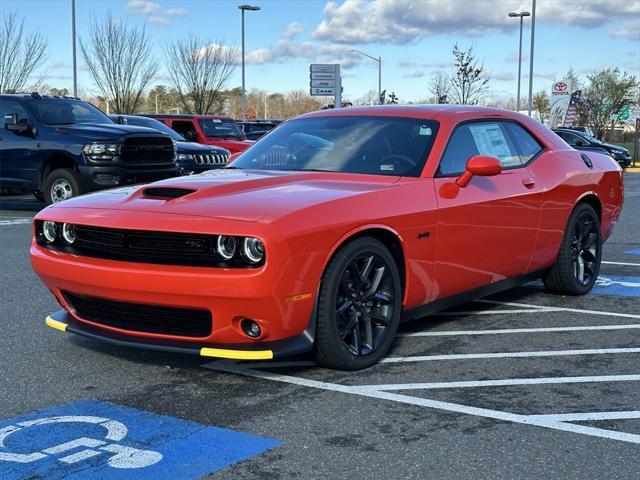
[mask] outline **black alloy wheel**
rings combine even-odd
[[[393,341],[400,320],[402,290],[398,268],[394,258],[386,247],[379,240],[369,237],[361,237],[350,242],[338,250],[328,265],[323,276],[318,299],[317,314],[317,327],[314,353],[317,362],[326,366],[347,370],[354,370],[366,368],[378,362],[388,351]]]
[[[554,264],[543,276],[543,281],[547,290],[551,292],[566,295],[582,295],[588,293],[596,282],[600,268],[602,253],[602,242],[599,217],[592,206],[586,203],[579,203],[570,216],[567,225],[557,258]]]

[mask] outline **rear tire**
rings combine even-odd
[[[393,257],[387,248],[379,241],[370,237],[363,237],[352,241],[341,248],[330,261],[323,275],[319,293],[317,315],[317,327],[314,351],[315,361],[324,366],[345,370],[359,370],[376,364],[388,351],[393,341],[400,321],[402,293],[399,273]]]
[[[600,231],[600,221],[594,209],[586,203],[580,203],[574,210],[569,218],[557,259],[553,266],[543,277],[543,281],[547,290],[552,293],[567,295],[582,295],[588,293],[592,288],[596,281],[600,268],[602,252],[602,241]]]
[[[46,178],[44,184],[44,189],[43,194],[46,204],[49,205],[74,197],[82,193],[80,187],[79,176],[75,171],[68,169],[56,169],[49,173]]]

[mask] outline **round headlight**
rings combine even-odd
[[[48,243],[52,243],[55,241],[57,234],[57,226],[55,222],[45,221],[42,227],[42,232],[45,239]]]
[[[254,263],[258,263],[263,260],[265,252],[264,245],[260,239],[252,237],[248,237],[244,239],[243,248],[243,252],[244,256],[249,262]]]
[[[217,252],[223,259],[228,260],[232,259],[236,252],[238,242],[236,237],[230,236],[224,236],[222,235],[218,237],[217,244]]]
[[[64,240],[67,244],[72,244],[75,242],[77,235],[77,231],[76,226],[72,224],[64,223],[62,229],[62,236]]]

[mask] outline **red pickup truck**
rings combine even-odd
[[[187,140],[204,144],[219,146],[229,150],[232,154],[241,152],[245,150],[255,142],[247,140],[246,136],[237,123],[232,119],[227,117],[206,115],[169,115],[155,114],[147,116],[161,121],[171,128],[184,136]]]

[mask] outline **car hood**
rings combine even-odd
[[[597,144],[597,145],[610,150],[610,149],[614,149],[626,152],[627,151],[629,151],[624,147],[612,144],[604,143],[599,143],[601,144]]]
[[[208,171],[201,174],[164,180],[147,185],[114,189],[74,198],[54,205],[49,208],[83,208],[95,210],[103,209],[199,216],[253,222],[270,222],[280,217],[318,204],[392,187],[400,177],[314,172],[295,172],[222,169]],[[178,198],[149,197],[145,190],[149,188],[185,189],[187,194]]]
[[[205,145],[197,143],[189,142],[177,141],[176,144],[177,149],[177,153],[190,154],[207,154],[216,153],[220,154],[225,153],[230,153],[224,148],[211,145]]]
[[[76,136],[83,136],[93,140],[106,139],[116,139],[123,135],[132,134],[146,134],[155,136],[160,135],[167,136],[155,130],[145,127],[115,124],[92,124],[88,123],[86,124],[60,125],[52,127],[59,133],[64,134],[68,134]]]

